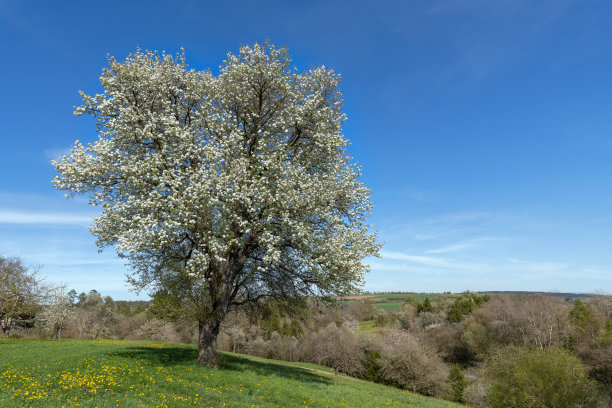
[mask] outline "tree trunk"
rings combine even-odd
[[[233,289],[233,280],[244,264],[244,260],[238,260],[236,254],[230,254],[226,264],[222,273],[218,273],[212,274],[220,277],[210,294],[211,298],[210,307],[207,313],[199,319],[198,364],[212,367],[216,366],[217,361],[216,348],[220,325],[228,312],[231,301]]]
[[[215,367],[217,362],[216,349],[217,337],[219,333],[220,322],[212,319],[211,321],[199,322],[198,360],[198,364],[211,367]]]

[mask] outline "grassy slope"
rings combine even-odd
[[[46,341],[0,340],[0,406],[4,408],[23,407],[60,407],[64,406],[99,407],[186,407],[191,406],[214,407],[409,407],[459,407],[459,405],[371,383],[347,380],[313,372],[299,367],[302,363],[289,363],[227,353],[223,354],[219,370],[200,367],[195,363],[196,351],[193,346],[171,343],[104,341]],[[329,370],[315,365],[307,365],[311,368]]]

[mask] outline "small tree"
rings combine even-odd
[[[176,56],[138,51],[121,63],[111,58],[100,79],[105,92],[94,96],[82,94],[84,105],[75,109],[77,115],[90,114],[96,118],[100,139],[86,147],[77,141],[70,157],[54,163],[60,175],[53,181],[57,188],[75,194],[90,194],[91,204],[104,206],[92,229],[100,247],[114,245],[121,256],[128,258],[135,272],[131,281],[138,289],[169,289],[199,323],[198,362],[213,366],[220,324],[232,306],[268,297],[289,298],[310,295],[329,297],[354,293],[368,268],[361,260],[378,252],[376,240],[365,221],[370,209],[369,192],[359,180],[360,171],[346,151],[347,141],[342,134],[342,97],[338,87],[340,76],[322,66],[300,74],[293,69],[286,49],[256,45],[241,48],[238,55],[229,54],[218,75],[188,69],[183,55]]]
[[[76,316],[72,302],[72,296],[66,293],[65,285],[54,288],[51,292],[49,302],[42,310],[38,317],[42,323],[43,327],[52,333],[54,339],[61,339],[61,333]]]
[[[48,289],[37,276],[36,271],[32,271],[24,265],[21,259],[17,258],[7,258],[0,256],[0,328],[5,336],[9,338],[12,328],[17,325],[32,324],[40,303],[44,302]]]

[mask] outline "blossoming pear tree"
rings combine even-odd
[[[372,208],[368,189],[359,181],[360,169],[346,151],[348,142],[341,132],[344,119],[338,74],[322,66],[302,73],[293,68],[287,50],[258,44],[241,48],[238,55],[229,54],[217,74],[187,68],[184,53],[175,56],[137,50],[122,63],[111,57],[100,78],[104,92],[93,96],[82,93],[83,105],[74,109],[76,115],[92,115],[96,120],[99,138],[86,146],[76,141],[71,154],[54,163],[59,174],[52,183],[70,195],[83,194],[90,196],[90,204],[103,206],[91,229],[99,247],[114,246],[120,256],[127,258],[134,272],[129,279],[137,289],[166,289],[179,294],[199,324],[199,364],[215,365],[216,340],[221,323],[231,307],[264,298],[288,298],[304,296],[340,296],[356,290],[368,268],[361,260],[378,253],[379,245],[365,220]]]

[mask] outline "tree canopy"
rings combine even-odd
[[[91,229],[100,247],[114,246],[135,270],[130,280],[138,289],[168,290],[189,306],[200,327],[200,364],[212,364],[219,324],[231,306],[270,297],[331,296],[353,293],[368,268],[361,259],[378,253],[379,245],[365,220],[372,208],[369,191],[359,179],[361,171],[346,150],[348,142],[341,132],[345,118],[338,74],[322,66],[298,74],[286,49],[257,44],[241,48],[238,55],[229,54],[215,77],[210,71],[197,71],[186,66],[184,53],[174,56],[163,53],[136,51],[121,62],[111,57],[100,78],[104,92],[91,96],[81,92],[83,103],[74,114],[95,116],[99,138],[86,146],[77,141],[70,155],[54,163],[59,174],[54,180],[55,186],[72,194],[89,194],[91,204],[103,206]]]

